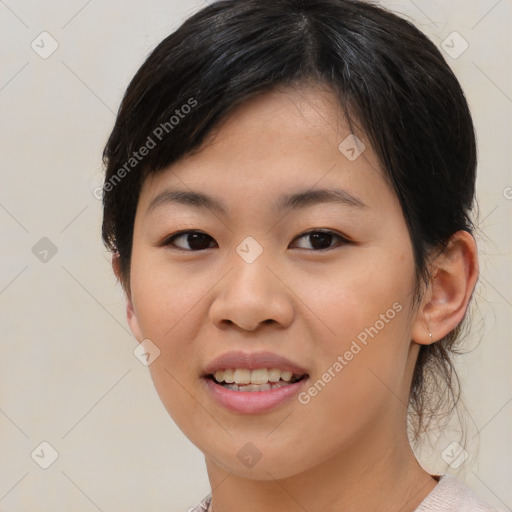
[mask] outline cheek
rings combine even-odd
[[[185,333],[184,329],[190,328],[194,319],[194,306],[198,305],[198,300],[201,296],[201,290],[195,281],[187,281],[181,274],[170,272],[167,267],[155,261],[150,254],[145,254],[141,251],[133,250],[130,279],[131,283],[132,298],[138,324],[143,338],[149,339],[159,347],[160,355],[149,367],[152,374],[161,373],[163,381],[159,379],[158,384],[164,383],[165,387],[169,386],[174,387],[173,380],[170,375],[183,363],[186,352],[183,346],[190,337],[190,333]]]
[[[208,277],[203,274],[200,280],[192,278],[192,273],[182,268],[176,269],[170,268],[169,263],[164,261],[160,258],[145,257],[134,254],[132,261],[131,281],[134,304],[141,329],[145,337],[158,340],[166,346],[190,336],[190,331],[184,336],[179,334],[192,325],[198,325],[197,316],[202,310],[202,303],[206,298],[207,292],[213,285]]]
[[[207,273],[201,272],[201,278],[197,280],[198,271],[182,265],[177,271],[163,257],[140,250],[135,250],[132,256],[131,279],[132,295],[138,321],[143,337],[151,340],[160,350],[160,356],[148,367],[156,389],[164,405],[178,426],[183,427],[186,420],[198,405],[192,398],[196,393],[197,378],[200,372],[199,363],[201,359],[195,340],[200,338],[207,316],[211,290],[219,280],[219,274],[214,272]]]
[[[411,301],[411,290],[414,285],[414,268],[411,257],[404,254],[386,255],[376,250],[371,251],[360,257],[348,258],[333,266],[327,272],[302,272],[300,280],[295,280],[294,287],[305,307],[304,314],[310,312],[316,314],[316,323],[325,327],[322,333],[325,341],[331,340],[335,345],[337,339],[357,336],[361,332],[378,322],[377,329],[382,330],[381,315],[386,315],[386,330],[389,331],[389,325],[406,320],[404,312]],[[399,316],[396,311],[401,306],[402,311]],[[394,303],[400,304],[393,308]],[[325,335],[330,332],[331,337]],[[328,342],[326,346],[332,345]]]
[[[332,389],[339,386],[341,394],[333,395],[331,399],[344,401],[353,399],[373,400],[373,396],[381,396],[380,391],[390,394],[386,386],[396,393],[401,393],[409,350],[412,325],[411,304],[411,290],[415,282],[414,266],[411,255],[404,253],[381,255],[375,254],[374,258],[365,259],[339,270],[335,279],[324,279],[320,287],[317,276],[305,281],[303,289],[307,290],[308,304],[313,311],[318,312],[318,341],[315,347],[315,354],[319,356],[314,368],[317,379],[330,369],[337,375],[336,384],[328,386]],[[339,356],[343,357],[343,370],[337,372],[332,368]],[[351,397],[344,394],[347,389],[351,390]]]

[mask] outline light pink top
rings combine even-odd
[[[480,498],[468,487],[456,478],[450,475],[442,475],[437,485],[427,496],[414,512],[500,512],[486,503]],[[207,511],[211,500],[211,494],[203,499],[197,506],[187,510],[187,512],[203,512]]]

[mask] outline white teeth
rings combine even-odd
[[[230,390],[244,392],[252,392],[267,391],[271,389],[274,389],[288,385],[285,381],[281,381],[276,383],[268,383],[260,385],[251,384],[247,385],[242,385],[238,386],[237,384],[223,384],[223,387]]]
[[[271,382],[277,382],[280,380],[281,376],[281,371],[278,369],[273,368],[268,371],[268,380]]]
[[[281,372],[281,379],[285,381],[290,381],[293,375],[293,373],[288,371],[283,371],[285,372]]]
[[[258,391],[262,385],[269,383],[277,383],[281,380],[282,381],[289,382],[295,379],[296,380],[302,376],[296,374],[295,377],[292,371],[281,371],[280,369],[274,368],[269,369],[263,368],[253,370],[237,368],[238,369],[233,369],[219,370],[214,373],[214,378],[218,383],[222,383],[238,385],[245,385],[248,387],[251,385],[258,385]]]
[[[234,370],[232,369],[228,369],[223,371],[224,375],[223,376],[225,382],[228,383],[233,383],[235,382],[234,377]],[[218,381],[221,382],[222,380]]]
[[[234,376],[234,380],[236,384],[250,384],[251,382],[251,370],[245,369],[235,369]]]
[[[252,384],[264,384],[268,382],[268,373],[267,369],[255,369],[257,370],[252,370],[250,380]]]

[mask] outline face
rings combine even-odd
[[[348,457],[356,447],[385,446],[390,437],[402,432],[415,354],[411,348],[411,334],[417,319],[412,305],[415,276],[412,245],[397,197],[385,181],[374,151],[363,134],[356,134],[365,147],[355,147],[348,128],[331,93],[317,87],[267,92],[241,105],[198,151],[144,182],[135,218],[130,280],[132,296],[127,308],[129,324],[138,340],[149,339],[161,352],[149,367],[156,389],[166,409],[187,437],[205,454],[207,461],[235,473],[257,479],[282,478],[305,472],[334,457]]]

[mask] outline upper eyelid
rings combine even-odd
[[[292,240],[294,241],[301,238],[313,233],[323,233],[331,235],[340,239],[346,243],[351,243],[350,238],[336,231],[327,229],[323,229],[312,229],[302,233]],[[336,246],[331,246],[323,250],[328,250],[333,248]],[[319,252],[322,250],[317,250],[315,252]]]

